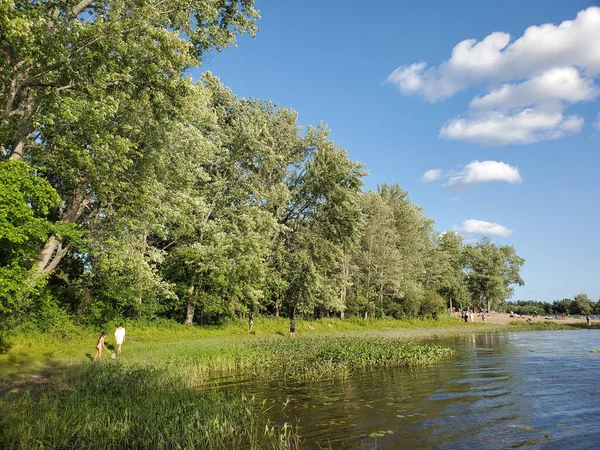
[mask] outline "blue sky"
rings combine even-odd
[[[366,2],[305,0],[301,2],[256,0],[262,17],[257,38],[241,37],[237,47],[210,56],[202,68],[192,74],[197,79],[201,70],[210,70],[239,96],[267,99],[298,111],[300,124],[316,124],[321,121],[329,125],[332,139],[348,150],[351,158],[367,164],[366,189],[375,189],[378,183],[399,183],[436,223],[437,231],[459,230],[470,240],[489,232],[496,243],[513,245],[527,261],[522,273],[527,285],[516,289],[515,299],[551,301],[585,292],[595,301],[600,297],[600,188],[597,181],[600,164],[600,11],[597,1],[563,0],[485,2],[479,1],[380,1],[375,8]],[[452,53],[455,46],[468,38],[476,41],[462,44]],[[423,175],[432,169],[428,177],[434,181],[424,182]]]

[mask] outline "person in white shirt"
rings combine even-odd
[[[115,339],[117,346],[117,353],[120,354],[121,352],[121,347],[123,343],[126,331],[125,330],[122,323],[121,323],[115,332]]]

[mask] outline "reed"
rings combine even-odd
[[[96,449],[142,449],[151,448],[162,449],[181,448],[214,449],[299,448],[301,443],[295,425],[290,423],[272,424],[264,414],[265,404],[257,405],[253,398],[244,394],[209,390],[200,391],[189,389],[177,370],[169,370],[121,364],[90,364],[71,368],[53,379],[49,386],[17,395],[8,395],[0,399],[0,408],[3,412],[0,422],[0,448],[13,449],[77,448]]]
[[[376,335],[348,334],[324,336],[258,338],[244,341],[237,339],[212,339],[161,343],[153,342],[134,348],[130,347],[115,361],[109,359],[99,364],[88,362],[63,367],[43,386],[5,395],[0,400],[0,448],[85,448],[89,449],[148,448],[166,449],[177,448],[214,449],[299,448],[302,442],[297,424],[286,422],[271,423],[267,417],[267,409],[282,406],[257,404],[252,397],[240,392],[216,390],[207,381],[228,371],[265,380],[276,379],[317,382],[321,380],[340,380],[359,370],[375,370],[386,367],[414,369],[435,363],[452,356],[452,350],[437,345],[425,344]]]

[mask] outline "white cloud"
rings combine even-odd
[[[497,181],[502,181],[514,184],[521,183],[522,179],[518,169],[503,162],[495,161],[473,161],[461,171],[450,175],[448,181],[444,186],[448,188],[456,188],[469,187],[475,184],[485,183]]]
[[[563,66],[576,66],[591,77],[600,73],[600,54],[597,50],[600,40],[600,7],[591,7],[579,12],[574,20],[566,20],[559,25],[549,24],[528,27],[520,38],[511,43],[509,34],[502,32],[492,33],[479,42],[475,39],[464,40],[455,46],[449,59],[436,67],[428,68],[424,62],[399,67],[389,75],[387,81],[398,86],[405,93],[419,93],[432,102],[451,95],[472,85],[483,82],[507,80],[534,76],[540,72]]]
[[[422,182],[426,183],[438,180],[443,176],[443,170],[441,169],[432,169],[425,172],[421,179],[423,181]]]
[[[554,139],[581,131],[584,121],[582,117],[576,115],[566,116],[559,110],[539,108],[528,108],[515,114],[498,111],[486,111],[472,114],[469,118],[455,118],[446,123],[439,132],[440,138],[462,140],[488,145],[527,144],[545,140]]]
[[[562,101],[570,103],[576,103],[582,101],[591,100],[598,96],[600,91],[591,78],[581,77],[579,71],[572,67],[560,67],[551,69],[524,82],[517,84],[504,84],[501,88],[494,90],[482,97],[477,96],[472,100],[470,107],[477,109],[515,108],[531,106],[541,102]]]
[[[583,118],[565,113],[566,105],[596,99],[600,93],[600,88],[594,83],[600,72],[600,7],[590,7],[579,12],[574,20],[564,21],[558,25],[546,24],[528,27],[521,37],[513,41],[508,33],[493,32],[480,41],[469,39],[456,44],[449,59],[434,67],[428,67],[425,61],[399,67],[388,76],[387,82],[396,86],[406,95],[417,94],[432,102],[449,97],[467,88],[480,87],[491,90],[478,95],[471,101],[469,114],[452,119],[442,127],[439,134],[441,138],[461,140],[487,145],[525,144],[557,138],[580,131],[583,125]]]
[[[472,234],[508,237],[512,234],[513,231],[499,224],[480,220],[470,219],[469,220],[465,220],[461,226],[454,226],[453,231]]]

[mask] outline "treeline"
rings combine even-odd
[[[593,315],[600,314],[600,299],[596,302],[590,299],[587,294],[584,293],[575,295],[573,299],[566,298],[557,300],[552,303],[536,301],[523,301],[511,302],[506,305],[508,309],[518,314],[525,315],[531,315],[535,314],[544,315]]]
[[[453,305],[497,307],[512,295],[512,284],[523,284],[519,271],[524,262],[512,246],[497,246],[487,239],[466,246],[455,233],[436,234],[432,222],[398,185],[381,185],[376,192],[362,192],[363,165],[349,159],[347,152],[330,140],[325,126],[299,127],[295,111],[262,100],[239,98],[208,72],[196,83],[184,74],[200,64],[206,51],[228,47],[239,33],[255,33],[258,14],[251,1],[171,0],[156,2],[119,1],[39,2],[18,0],[0,10],[1,48],[5,57],[0,67],[2,106],[0,181],[0,316],[4,327],[23,319],[42,324],[73,317],[84,323],[101,323],[116,317],[168,318],[187,323],[213,323],[252,312],[277,315],[336,315],[413,317],[436,315]]]

